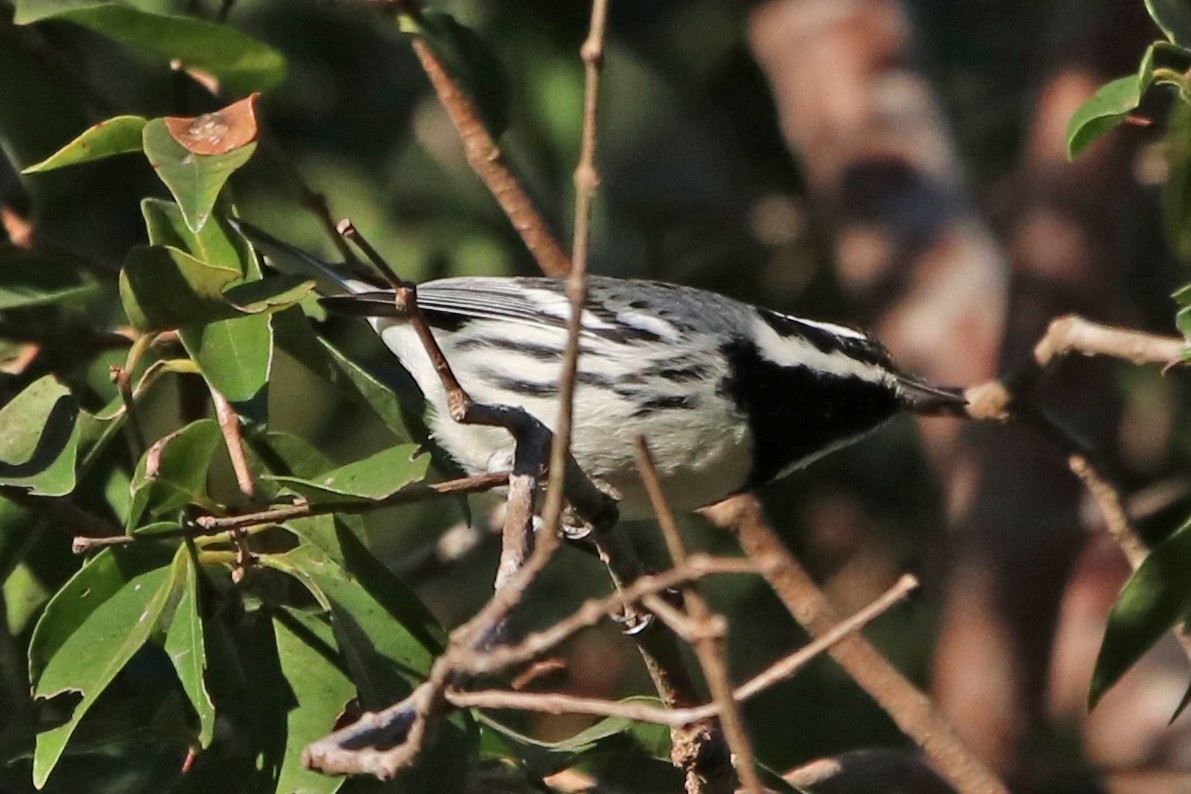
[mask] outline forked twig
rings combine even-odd
[[[695,584],[690,582],[683,589],[684,600],[694,636],[689,639],[695,650],[714,701],[718,708],[720,720],[728,746],[735,758],[735,768],[745,791],[755,794],[760,794],[762,787],[752,751],[739,709],[734,698],[724,659],[722,631],[711,630],[715,617]],[[646,439],[639,436],[636,440],[636,459],[638,471],[647,491],[674,565],[683,565],[689,557],[663,492],[655,465]],[[655,612],[663,605],[652,605]]]
[[[861,635],[853,634],[830,649],[831,655],[845,670],[893,719],[901,730],[918,744],[941,774],[960,791],[983,794],[1008,792],[1006,787],[988,767],[970,751],[925,695],[907,679],[873,646]],[[703,514],[716,525],[733,531],[747,554],[758,563],[767,581],[797,622],[814,637],[823,636],[841,622],[834,609],[806,572],[766,523],[759,503],[754,496],[742,494],[702,510]]]

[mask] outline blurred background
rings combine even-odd
[[[1174,335],[1172,291],[1188,279],[1165,242],[1157,191],[1165,180],[1163,96],[1142,107],[1155,125],[1122,127],[1068,164],[1064,132],[1072,111],[1106,79],[1131,72],[1156,31],[1140,0],[767,0],[642,0],[612,5],[599,143],[600,192],[593,243],[593,272],[687,283],[785,311],[874,329],[905,367],[939,382],[970,386],[1019,367],[1052,318],[1073,311],[1109,323]],[[1105,617],[1129,571],[1057,447],[1020,426],[897,423],[762,493],[773,523],[843,612],[864,606],[907,570],[921,577],[924,592],[871,627],[869,635],[935,699],[966,740],[1019,791],[1191,791],[1191,735],[1186,717],[1167,724],[1187,685],[1186,657],[1162,643],[1089,716],[1085,696]],[[368,7],[301,0],[241,0],[230,7],[229,21],[286,54],[289,79],[260,102],[266,133],[338,217],[350,217],[407,277],[535,273],[533,261],[474,173],[406,41]],[[165,192],[142,160],[120,158],[26,180],[15,172],[48,155],[94,121],[121,113],[193,116],[220,103],[109,41],[65,23],[39,24],[36,42],[0,21],[0,118],[7,160],[0,160],[0,205],[34,224],[38,239],[71,251],[108,280],[144,232],[138,201]],[[590,5],[572,0],[444,0],[426,5],[452,14],[485,37],[503,68],[489,90],[508,92],[509,120],[500,144],[558,232],[568,236],[584,84],[578,49],[586,33]],[[1048,411],[1094,444],[1126,487],[1127,507],[1148,539],[1162,538],[1187,517],[1191,439],[1183,373],[1074,359],[1050,374],[1041,391]],[[753,701],[745,711],[759,759],[779,771],[862,746],[908,747],[888,718],[828,661]],[[499,542],[454,531],[463,544],[445,559],[437,538],[463,521],[459,510],[437,505],[369,517],[373,548],[413,583],[445,625],[464,621],[490,592]],[[279,352],[270,389],[271,426],[304,436],[344,463],[392,442],[380,424]],[[731,675],[741,682],[806,639],[762,582],[732,577],[707,584],[713,605],[730,617]],[[260,154],[233,182],[243,216],[298,246],[332,257],[328,237],[303,206],[288,169]],[[540,684],[605,698],[649,691],[649,680],[631,643],[609,626],[580,636],[566,648],[566,668]],[[524,621],[541,625],[609,586],[597,561],[570,551],[544,579]],[[18,569],[24,599],[7,599],[10,628],[34,615],[53,573]],[[379,361],[385,355],[364,327],[335,320],[323,329],[354,356]],[[539,717],[520,725],[541,738],[561,738],[589,724],[583,717]],[[685,522],[691,546],[734,555],[734,542],[693,517]],[[664,565],[662,545],[650,524],[631,528],[645,558]],[[167,390],[156,396],[151,420],[170,427],[179,408]],[[219,2],[149,3],[214,17]],[[90,369],[95,401],[101,404],[107,363],[102,355]],[[0,375],[0,396],[11,397],[14,375]],[[50,48],[58,60],[30,56],[33,47]]]

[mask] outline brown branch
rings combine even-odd
[[[467,708],[521,709],[554,713],[584,713],[599,716],[621,717],[675,727],[698,723],[721,715],[721,703],[717,701],[688,708],[660,708],[637,702],[621,702],[577,697],[560,693],[525,693],[500,690],[472,691],[448,690],[446,697],[454,705]],[[729,701],[740,703],[791,677],[813,660],[836,644],[858,631],[907,596],[918,585],[912,576],[904,576],[889,590],[877,599],[818,638],[780,660],[732,691]]]
[[[181,537],[204,537],[250,527],[284,523],[291,520],[330,513],[357,514],[424,501],[436,497],[476,493],[507,485],[509,473],[489,473],[436,483],[414,485],[403,489],[383,499],[372,501],[329,502],[314,504],[304,502],[296,505],[231,516],[201,516],[173,531],[165,531],[146,536],[119,534],[113,537],[75,537],[74,553],[83,553],[107,546],[129,544],[139,540]]]
[[[582,629],[592,626],[609,616],[623,611],[625,607],[654,593],[663,592],[687,581],[714,574],[748,574],[757,572],[755,565],[749,560],[712,558],[705,555],[691,555],[685,564],[660,574],[643,576],[624,588],[602,598],[589,599],[570,615],[547,628],[526,637],[516,644],[497,646],[472,656],[468,669],[477,675],[492,674],[516,665],[527,662],[553,649]]]
[[[255,498],[256,488],[249,465],[246,458],[239,417],[227,399],[218,391],[210,386],[210,393],[215,409],[218,423],[223,436],[239,489],[244,496],[250,500]]]
[[[570,265],[566,254],[550,231],[546,221],[509,166],[503,153],[485,127],[472,100],[444,67],[431,48],[421,37],[414,36],[413,48],[441,102],[462,140],[467,161],[492,194],[545,274],[560,277],[568,273]]]
[[[685,607],[692,623],[691,632],[695,635],[690,638],[714,701],[718,705],[724,738],[735,758],[736,772],[745,791],[751,794],[760,794],[762,786],[741,714],[733,698],[731,683],[726,670],[723,647],[726,623],[719,617],[720,631],[709,630],[718,617],[714,615],[694,583],[690,583],[683,588]],[[636,437],[636,463],[639,474],[646,488],[673,563],[680,566],[687,561],[688,555],[680,533],[664,495],[653,459],[646,438]],[[707,771],[688,769],[687,789],[692,794],[705,788],[691,779],[692,773]],[[731,760],[727,770],[721,770],[717,777],[724,778],[729,786],[734,787]]]
[[[845,670],[893,719],[902,731],[920,746],[937,769],[962,792],[1007,792],[1004,784],[966,746],[936,710],[930,700],[889,663],[872,644],[858,634],[852,634],[831,649],[831,655]],[[840,618],[806,572],[766,524],[758,501],[752,495],[740,495],[703,510],[703,514],[718,526],[732,529],[748,556],[756,561],[770,585],[794,618],[814,637],[820,637],[840,623]]]
[[[1067,315],[1053,320],[1049,325],[1045,335],[1034,348],[1034,357],[1038,367],[1045,368],[1056,358],[1073,353],[1089,356],[1103,355],[1138,364],[1169,364],[1178,360],[1185,343],[1182,339],[1155,335],[1135,330],[1116,328],[1094,323],[1076,315]]]

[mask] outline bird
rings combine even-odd
[[[899,413],[942,414],[958,412],[966,402],[960,389],[937,386],[900,370],[885,347],[874,336],[847,326],[788,315],[697,288],[664,282],[590,275],[582,317],[572,432],[572,455],[592,481],[616,497],[622,520],[652,517],[651,501],[635,467],[636,438],[646,438],[670,509],[685,513],[774,481],[868,435]],[[458,381],[475,402],[519,406],[553,431],[559,413],[559,381],[571,308],[563,279],[548,277],[470,276],[441,278],[416,285],[417,302]],[[511,470],[515,441],[504,428],[459,424],[451,418],[444,386],[413,327],[393,315],[393,293],[240,222],[237,226],[276,268],[314,278],[327,311],[366,317],[382,341],[414,379],[430,407],[429,425],[434,441],[469,474]]]

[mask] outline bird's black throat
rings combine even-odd
[[[754,462],[745,489],[771,481],[796,462],[815,456],[826,448],[865,433],[890,418],[900,407],[899,399],[891,387],[852,376],[841,376],[805,367],[782,366],[764,358],[750,340],[739,338],[721,348],[729,363],[731,374],[720,383],[720,391],[735,402],[747,419],[754,443]]]

